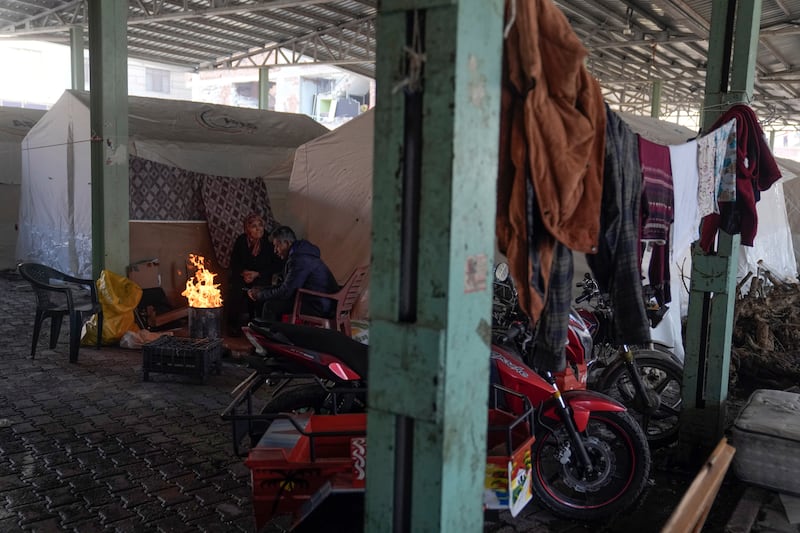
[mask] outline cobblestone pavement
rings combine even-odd
[[[248,370],[225,359],[221,376],[212,375],[204,386],[185,376],[152,373],[149,382],[142,381],[140,350],[81,347],[78,364],[68,363],[68,330],[66,319],[56,350],[48,350],[48,322],[43,329],[35,359],[29,357],[35,299],[29,285],[14,273],[0,273],[0,503],[0,532],[32,531],[213,532],[254,531],[248,470],[232,450],[228,425],[219,415],[230,400],[229,392],[247,375]]]
[[[47,532],[223,532],[254,531],[248,469],[233,452],[229,426],[219,415],[230,400],[230,392],[250,371],[230,359],[223,359],[222,376],[211,375],[203,385],[187,377],[152,373],[149,382],[142,381],[141,350],[81,347],[78,364],[69,364],[66,323],[55,350],[48,350],[47,323],[44,327],[34,360],[29,357],[34,307],[33,292],[15,273],[0,272],[0,533],[24,531]],[[668,452],[655,453],[650,485],[635,508],[602,524],[588,524],[556,518],[534,501],[515,519],[505,512],[484,524],[485,533],[647,532],[660,530],[697,472],[675,467]],[[703,531],[722,532],[743,488],[729,472]],[[775,529],[769,531],[799,531],[793,526]]]

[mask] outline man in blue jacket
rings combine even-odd
[[[287,226],[281,226],[271,232],[270,239],[276,253],[285,263],[283,280],[281,284],[269,287],[255,287],[248,290],[248,295],[252,300],[264,303],[262,318],[269,320],[280,320],[282,316],[292,312],[296,291],[301,288],[327,293],[336,293],[340,287],[329,269],[321,259],[319,248],[306,240],[298,240],[293,230]],[[311,296],[306,296],[303,300],[302,313],[326,317],[331,315],[335,309],[334,301],[326,298]]]

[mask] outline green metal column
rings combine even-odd
[[[72,26],[70,29],[70,42],[71,64],[71,88],[77,90],[85,91],[84,56],[83,29],[79,26]]]
[[[259,70],[258,93],[258,99],[259,109],[265,110],[269,109],[269,67],[260,67]]]
[[[654,80],[651,91],[651,117],[656,118],[660,118],[661,105],[662,85],[663,85],[661,80]]]
[[[114,2],[99,0],[88,0],[90,55],[91,122],[92,140],[91,146],[92,176],[92,249],[93,273],[96,279],[104,268],[125,275],[125,268],[129,263],[129,201],[128,146],[127,46],[126,39],[128,2]]]
[[[374,212],[372,254],[367,494],[365,523],[367,532],[479,532],[483,530],[482,498],[485,467],[491,298],[499,118],[503,2],[499,0],[384,0],[377,16],[377,100],[381,103],[375,114]]]
[[[679,454],[688,462],[696,462],[705,458],[723,435],[726,414],[725,403],[727,399],[736,279],[740,237],[720,231],[716,253],[706,256],[696,245],[693,251],[693,264],[686,339],[687,349],[684,364],[683,403],[679,448]],[[706,88],[706,106],[702,119],[703,128],[709,127],[731,104],[750,101],[752,95],[761,8],[761,0],[748,0],[744,2],[729,2],[725,0],[715,0],[713,5]]]

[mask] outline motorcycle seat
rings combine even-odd
[[[361,376],[363,380],[367,380],[368,366],[368,346],[349,337],[336,330],[318,327],[277,322],[257,321],[259,322],[251,322],[250,327],[255,331],[273,340],[295,346],[329,354],[339,359],[350,368]]]

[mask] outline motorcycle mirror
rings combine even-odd
[[[504,282],[508,279],[509,275],[509,268],[507,263],[503,262],[497,264],[494,271],[494,276],[497,281]]]

